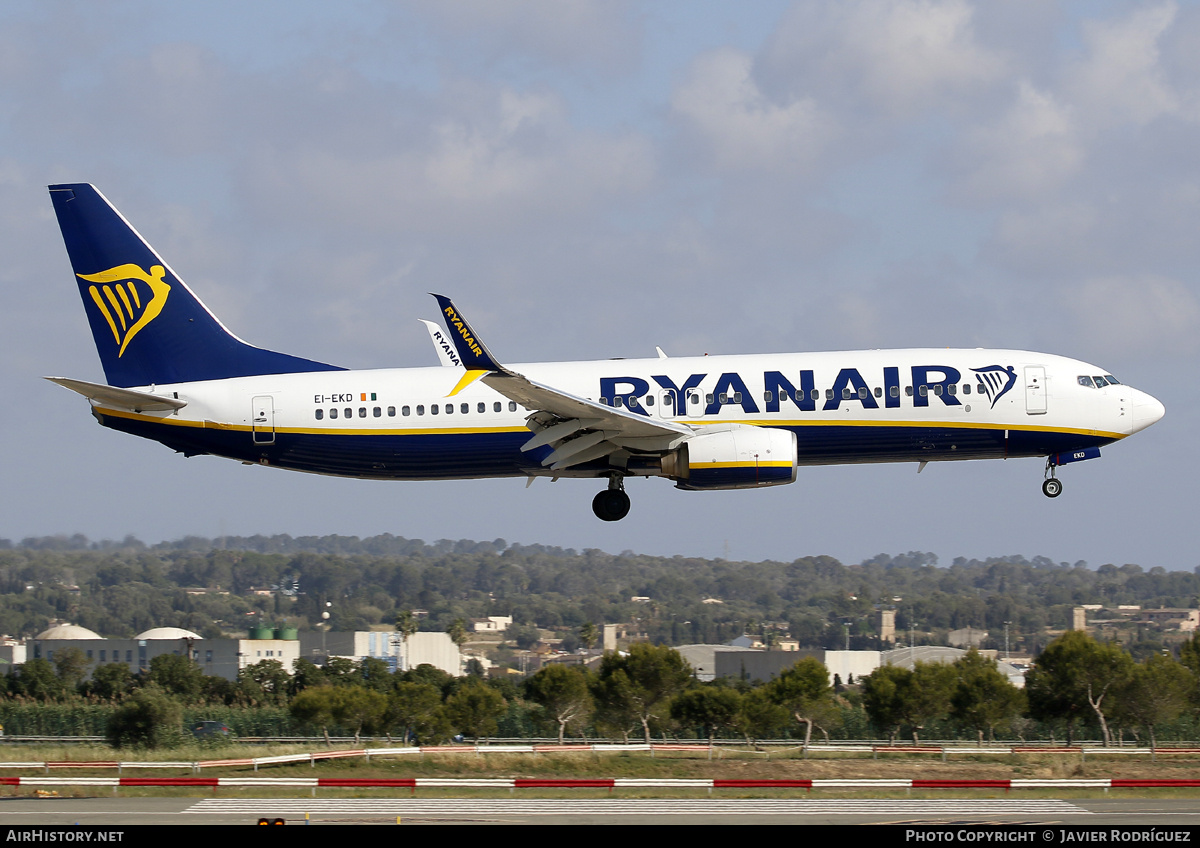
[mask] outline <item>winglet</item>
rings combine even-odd
[[[437,300],[452,341],[465,368],[469,371],[479,370],[505,372],[506,369],[499,365],[458,311],[450,299],[444,296],[431,293]]]
[[[427,329],[441,365],[445,367],[461,366],[462,364],[452,346],[450,341],[435,322],[422,319],[418,319]]]

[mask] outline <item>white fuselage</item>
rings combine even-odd
[[[1156,422],[1164,407],[1149,395],[1111,380],[1105,370],[1074,359],[1024,351],[984,349],[909,349],[520,364],[511,367],[530,379],[573,396],[700,428],[733,423],[795,431],[798,465],[1042,456],[1111,443]],[[205,453],[318,473],[394,479],[441,479],[547,474],[540,461],[549,449],[520,451],[530,435],[527,410],[477,380],[452,395],[464,372],[454,366],[281,374],[143,387],[143,391],[177,397],[188,405],[173,412],[138,412],[95,408],[103,424],[155,439],[187,453]],[[555,473],[561,476],[604,476],[607,466],[587,464]],[[633,473],[657,474],[652,464],[635,464]]]

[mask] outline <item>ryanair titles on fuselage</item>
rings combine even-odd
[[[704,415],[719,414],[723,406],[736,405],[748,414],[780,412],[781,404],[789,404],[801,411],[835,411],[844,403],[859,403],[863,409],[900,408],[902,396],[910,398],[914,407],[928,407],[932,397],[949,406],[962,405],[959,390],[968,395],[972,390],[993,405],[1013,388],[1018,378],[1014,366],[991,365],[971,369],[971,380],[964,385],[963,374],[958,368],[946,365],[914,365],[907,369],[909,381],[901,383],[901,368],[893,366],[882,367],[882,384],[871,386],[857,368],[841,368],[831,386],[822,391],[817,386],[813,369],[800,369],[796,383],[779,370],[763,371],[763,392],[752,392],[743,376],[736,372],[721,372],[712,388],[703,394]],[[639,376],[600,377],[599,391],[602,402],[626,407],[632,411],[647,414],[639,399],[652,393],[651,382]],[[708,377],[707,372],[691,375],[680,384],[667,375],[651,375],[657,389],[667,392],[691,406],[690,398]]]

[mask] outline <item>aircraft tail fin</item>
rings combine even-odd
[[[254,347],[231,334],[141,236],[97,189],[88,184],[61,184],[48,187],[108,384],[123,387],[210,380],[265,374],[343,370],[339,367]]]

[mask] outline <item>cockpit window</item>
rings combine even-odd
[[[1120,385],[1120,383],[1114,376],[1110,375],[1105,375],[1105,378],[1110,385]]]
[[[1108,384],[1106,378],[1098,375],[1093,377],[1095,383],[1098,388],[1102,388]]]
[[[1095,384],[1090,376],[1082,375],[1077,377],[1078,384],[1082,386],[1091,388],[1095,388]]]

